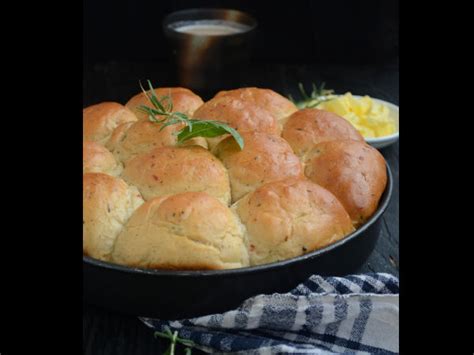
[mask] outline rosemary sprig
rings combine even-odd
[[[233,137],[242,150],[244,146],[244,140],[237,131],[223,122],[212,120],[200,120],[189,118],[186,114],[179,112],[173,112],[173,105],[171,96],[167,95],[160,98],[157,97],[152,85],[148,79],[149,92],[147,92],[140,83],[140,87],[153,106],[154,107],[150,107],[143,105],[137,108],[148,115],[150,121],[162,124],[161,130],[170,125],[179,124],[184,124],[184,127],[177,133],[178,143],[180,144],[192,138],[199,137],[205,137],[209,138],[229,134]]]
[[[293,95],[288,95],[288,97],[299,109],[308,108],[312,108],[316,107],[323,102],[331,100],[335,98],[334,90],[325,89],[325,83],[323,82],[319,87],[314,83],[312,83],[312,92],[308,95],[302,83],[297,84],[303,100],[296,101],[292,96]]]
[[[178,331],[171,332],[171,331],[167,326],[164,332],[155,331],[154,336],[164,338],[170,340],[170,345],[163,355],[174,355],[175,353],[176,344],[181,344],[185,346],[184,350],[186,355],[192,355],[192,349],[190,349],[196,345],[193,341],[185,339],[178,338]]]

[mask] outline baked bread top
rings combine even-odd
[[[354,230],[349,216],[343,206],[332,193],[320,186],[304,178],[289,178],[263,185],[237,202],[232,208],[236,211],[246,228],[250,260],[252,265],[256,265],[283,260],[298,256],[326,246],[342,238]]]
[[[248,87],[244,88],[240,88],[231,90],[225,90],[218,92],[215,96],[216,98],[226,96],[232,97],[252,104],[268,111],[278,120],[281,125],[285,122],[286,118],[298,110],[294,103],[272,90],[268,89],[253,87]]]
[[[225,205],[213,197],[203,192],[185,192],[168,196],[153,198],[137,209],[123,229],[117,239],[112,256],[114,262],[135,267],[190,270],[211,270],[243,267],[249,265],[243,227],[234,213]]]
[[[124,123],[136,121],[137,119],[133,112],[121,104],[114,102],[105,102],[93,105],[92,105],[83,109],[83,141],[92,141],[97,142],[103,145],[107,142],[116,127]]]
[[[271,90],[251,87],[219,92],[206,103],[187,88],[155,88],[158,98],[170,94],[174,104],[173,111],[182,112],[197,119],[222,121],[237,130],[244,140],[243,150],[229,134],[212,138],[197,137],[178,145],[177,135],[184,125],[176,124],[164,128],[139,111],[139,105],[152,106],[143,92],[135,96],[125,106],[112,102],[106,102],[83,109],[83,232],[84,254],[97,259],[135,267],[189,270],[207,269],[211,270],[235,268],[268,263],[295,257],[327,246],[348,235],[372,216],[386,187],[387,177],[385,160],[377,150],[369,146],[355,128],[342,117],[317,109],[298,110],[289,100]]]
[[[123,180],[103,173],[87,173],[83,175],[83,250],[84,254],[94,258],[106,261],[110,261],[110,256],[114,247],[116,238],[131,215],[143,202],[142,198],[136,187],[127,185]]]
[[[220,97],[215,97],[208,101],[195,111],[193,118],[200,120],[214,120],[223,122],[235,129],[240,133],[249,132],[262,132],[270,134],[280,135],[281,128],[275,116],[269,111],[250,102],[241,99],[235,98],[231,95],[224,95]],[[207,139],[210,149],[214,148],[218,142],[227,136],[220,136]]]
[[[154,89],[156,96],[160,99],[167,96],[171,97],[173,105],[173,112],[181,112],[191,116],[197,108],[203,104],[203,100],[197,95],[188,89],[180,87],[164,87]],[[153,107],[148,98],[142,91],[131,98],[129,100],[125,105],[141,120],[148,120],[148,115],[138,109],[142,105],[154,108]]]
[[[154,197],[190,191],[205,192],[227,205],[230,203],[231,195],[228,173],[223,164],[207,150],[198,146],[188,147],[165,147],[154,149],[147,153],[141,154],[128,161],[124,169],[122,176],[126,182],[137,187],[147,201]]]
[[[232,137],[228,137],[218,144],[214,151],[215,155],[223,162],[229,173],[232,192],[232,201],[235,202],[246,194],[254,190],[265,183],[293,176],[303,176],[303,171],[302,164],[289,145],[284,139],[279,136],[260,132],[246,132],[241,134],[245,143],[243,151],[240,149]]]
[[[302,157],[312,149],[316,144],[327,141],[336,140],[356,140],[364,143],[364,137],[345,119],[333,113],[327,111],[316,109],[304,109],[291,114],[283,128],[282,136],[290,145],[297,156]]]
[[[309,179],[331,191],[343,205],[350,216],[355,226],[358,226],[366,221],[376,210],[381,196],[387,184],[387,176],[385,160],[378,150],[362,142],[350,140],[334,141],[318,143],[308,155],[305,165],[305,174]]]
[[[83,141],[83,173],[94,172],[101,172],[113,176],[119,176],[122,170],[122,166],[115,158],[111,152],[107,150],[104,146],[96,142]]]

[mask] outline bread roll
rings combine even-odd
[[[334,140],[355,140],[365,142],[362,136],[352,124],[343,118],[333,113],[327,111],[316,109],[303,109],[292,114],[284,126],[282,133],[282,137],[287,140],[297,156],[302,157],[317,144],[322,142]]]
[[[189,89],[178,87],[166,87],[164,88],[160,88],[154,89],[156,96],[160,99],[166,96],[170,96],[173,104],[173,112],[180,112],[190,116],[194,113],[195,110],[203,104],[203,100]],[[139,106],[143,105],[154,108],[154,107],[150,102],[147,96],[142,92],[132,97],[126,104],[127,107],[133,111],[140,120],[148,120],[148,115],[139,110]]]
[[[137,120],[137,118],[127,107],[115,102],[103,102],[83,109],[83,141],[92,141],[97,142],[103,145],[107,142],[116,127],[126,122],[132,122]]]
[[[246,227],[250,261],[251,265],[256,265],[284,260],[304,254],[329,245],[342,238],[354,230],[349,216],[337,198],[327,190],[315,184],[304,178],[290,178],[263,185],[236,203],[232,208],[239,216]]]
[[[248,265],[248,257],[244,237],[244,230],[237,217],[229,208],[214,198],[203,192],[185,192],[174,195],[155,198],[148,201],[139,208],[132,216],[118,237],[113,251],[112,260],[117,263],[134,267],[158,269],[200,270],[207,269],[212,270],[244,267]]]
[[[281,131],[277,120],[273,114],[267,110],[259,106],[252,103],[237,99],[230,95],[228,96],[225,95],[221,97],[216,97],[207,102],[195,111],[193,118],[201,120],[214,120],[223,122],[235,129],[240,133],[247,132],[263,132],[271,134],[280,135]],[[214,148],[218,142],[227,136],[220,136],[207,139],[210,149]]]
[[[109,261],[117,236],[135,209],[139,207],[144,201],[135,187],[129,186],[122,180],[103,173],[87,173],[83,175],[83,254],[100,260]]]
[[[133,126],[133,125],[138,122],[127,122],[116,127],[109,139],[105,144],[105,147],[111,152],[115,152],[115,154],[116,158],[120,161],[122,160],[119,153],[120,149],[119,149],[122,142],[126,137],[125,133],[127,132],[129,128]]]
[[[116,128],[106,146],[115,155],[117,159],[125,164],[130,159],[142,153],[145,153],[157,147],[174,146],[178,145],[177,136],[178,132],[184,127],[184,124],[176,124],[167,126],[162,130],[162,124],[144,120],[136,122],[124,124]],[[183,146],[198,145],[207,149],[207,143],[204,137],[197,137],[182,143]]]
[[[122,165],[118,163],[113,154],[100,144],[95,142],[91,142],[85,141],[83,144],[83,173],[94,172],[101,172],[113,176],[120,176],[122,169]]]
[[[247,132],[242,134],[245,144],[244,149],[241,150],[233,138],[229,137],[219,143],[214,152],[219,159],[223,162],[229,173],[232,192],[232,202],[236,201],[246,194],[254,190],[265,183],[293,176],[303,176],[303,169],[300,161],[286,141],[278,136],[260,132]]]
[[[305,173],[308,178],[332,192],[341,202],[349,214],[355,226],[359,225],[364,222],[375,212],[381,196],[385,189],[387,181],[386,164],[384,159],[378,150],[362,142],[352,140],[324,142],[317,144],[309,154],[306,162]]]
[[[272,90],[253,87],[248,87],[246,88],[242,88],[218,92],[214,97],[230,96],[246,102],[248,102],[260,107],[268,111],[278,120],[281,125],[285,122],[286,118],[299,109],[291,101]]]
[[[106,145],[112,152],[116,156],[118,160],[124,163],[128,160],[141,153],[145,153],[157,147],[170,146],[175,146],[177,142],[176,134],[182,127],[182,125],[171,125],[161,129],[162,125],[150,121],[142,120],[131,124],[127,124],[117,127],[108,143]]]
[[[208,151],[201,147],[195,146],[191,147],[164,147],[155,149],[147,153],[138,155],[134,158],[128,161],[124,169],[122,177],[130,184],[137,186],[144,198],[148,200],[154,197],[189,191],[206,192],[213,196],[225,204],[230,204],[230,185],[227,171],[221,162]]]

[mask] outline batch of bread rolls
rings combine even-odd
[[[161,129],[161,124],[150,121],[148,116],[139,109],[140,105],[152,106],[144,93],[137,94],[124,105],[114,102],[104,102],[83,109],[83,255],[108,262],[137,268],[188,270],[210,270],[238,268],[269,263],[296,257],[327,246],[347,236],[370,218],[376,209],[387,182],[385,159],[377,150],[366,144],[363,138],[349,122],[335,114],[316,109],[298,110],[293,103],[271,89],[245,88],[219,92],[207,103],[190,90],[183,88],[155,88],[156,96],[170,95],[176,112],[182,112],[195,119],[219,120],[236,129],[244,140],[244,149],[240,149],[231,135],[211,138],[196,138],[178,145],[176,134],[182,127],[178,124]]]

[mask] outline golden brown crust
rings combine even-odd
[[[118,237],[113,251],[112,260],[117,263],[135,267],[190,270],[197,269],[206,269],[210,270],[236,268],[248,265],[248,257],[244,237],[244,230],[237,217],[229,208],[214,198],[203,192],[187,192],[174,195],[155,198],[148,201],[135,212]]]
[[[225,95],[221,97],[216,97],[208,101],[195,112],[193,118],[201,120],[215,120],[224,122],[241,133],[246,132],[262,132],[279,135],[281,131],[275,116],[265,109],[253,104],[252,102],[248,102]],[[209,147],[212,149],[216,146],[218,142],[226,137],[221,135],[220,137],[208,138]]]
[[[83,254],[98,259],[108,261],[112,252],[116,238],[121,229],[135,209],[143,203],[143,200],[135,187],[128,186],[123,180],[103,173],[87,173],[83,175]]]
[[[218,92],[215,97],[231,96],[240,100],[251,103],[264,109],[271,113],[280,123],[284,122],[286,118],[298,110],[296,106],[291,101],[272,90],[254,87],[246,87],[237,89],[222,91]]]
[[[114,176],[119,176],[122,170],[122,166],[117,161],[111,152],[104,147],[100,144],[95,142],[83,141],[83,173],[94,172],[100,172]]]
[[[173,107],[173,112],[182,112],[191,117],[195,110],[203,104],[203,100],[197,95],[188,89],[180,87],[165,87],[163,88],[157,88],[154,90],[157,97],[160,99],[165,96],[171,96]],[[133,111],[139,120],[148,120],[148,115],[137,109],[141,104],[149,107],[153,107],[146,95],[142,92],[141,92],[130,99],[126,104],[127,107]]]
[[[83,255],[132,267],[181,270],[218,270],[257,265],[291,258],[324,247],[341,239],[373,215],[387,183],[385,159],[377,150],[365,144],[364,139],[348,121],[334,114],[316,109],[299,110],[287,99],[271,90],[252,87],[218,92],[214,98],[204,104],[199,96],[184,88],[156,88],[157,96],[171,94],[175,110],[196,118],[223,121],[238,130],[244,140],[244,149],[240,150],[234,139],[228,135],[207,139],[200,136],[178,145],[176,133],[185,125],[172,125],[162,130],[160,124],[149,121],[146,115],[139,113],[140,121],[132,111],[142,104],[150,104],[142,92],[128,101],[127,107],[113,102],[106,102],[83,109],[83,216]],[[215,155],[207,150],[207,141]]]
[[[318,143],[308,155],[305,170],[305,174],[308,178],[332,192],[341,202],[349,214],[353,222],[357,226],[366,221],[376,210],[378,203],[387,183],[386,165],[383,156],[374,148],[364,143],[350,140],[344,141],[334,141]]]
[[[240,200],[232,207],[237,213],[246,227],[250,260],[251,265],[257,265],[292,258],[321,248],[333,243],[342,238],[354,230],[349,216],[337,198],[327,190],[304,178],[290,178],[266,184],[260,187]]]
[[[364,142],[364,138],[350,122],[335,114],[327,111],[316,109],[303,109],[291,115],[285,125],[282,132],[282,136],[290,145],[297,156],[302,157],[317,144],[322,142],[334,140],[355,140]]]
[[[184,127],[184,124],[177,124],[168,126],[163,129],[161,124],[144,120],[142,121],[125,123],[117,127],[114,131],[106,146],[114,154],[118,161],[125,163],[130,159],[142,153],[145,153],[158,147],[173,146],[178,145],[177,136],[178,132]],[[207,142],[205,138],[201,137],[196,137],[179,144],[182,146],[191,146],[196,145],[207,149]]]
[[[130,127],[136,123],[137,122],[128,122],[120,125],[115,128],[112,134],[108,140],[105,144],[105,146],[110,152],[114,152],[119,146],[119,145],[124,138],[127,131]],[[120,159],[116,158],[120,161]]]
[[[201,147],[194,146],[190,147],[165,147],[154,149],[147,153],[138,155],[127,162],[122,176],[129,184],[136,185],[146,200],[159,196],[189,191],[201,191],[206,192],[218,199],[225,204],[230,204],[230,186],[228,174],[222,163],[208,151]]]
[[[126,107],[116,102],[103,102],[83,109],[83,141],[93,141],[105,145],[115,128],[123,123],[136,121],[137,117]]]
[[[258,132],[247,132],[242,134],[245,143],[243,151],[240,149],[232,137],[227,138],[218,144],[214,151],[217,157],[222,161],[229,172],[230,181],[232,190],[232,201],[236,201],[247,193],[249,193],[265,183],[293,176],[303,176],[303,169],[300,161],[286,141],[279,136]]]
[[[110,149],[117,159],[125,164],[130,159],[142,153],[146,153],[155,148],[169,146],[175,146],[177,143],[177,133],[183,126],[182,124],[170,125],[161,130],[162,124],[142,120],[131,124],[127,124],[117,127],[106,146]]]

